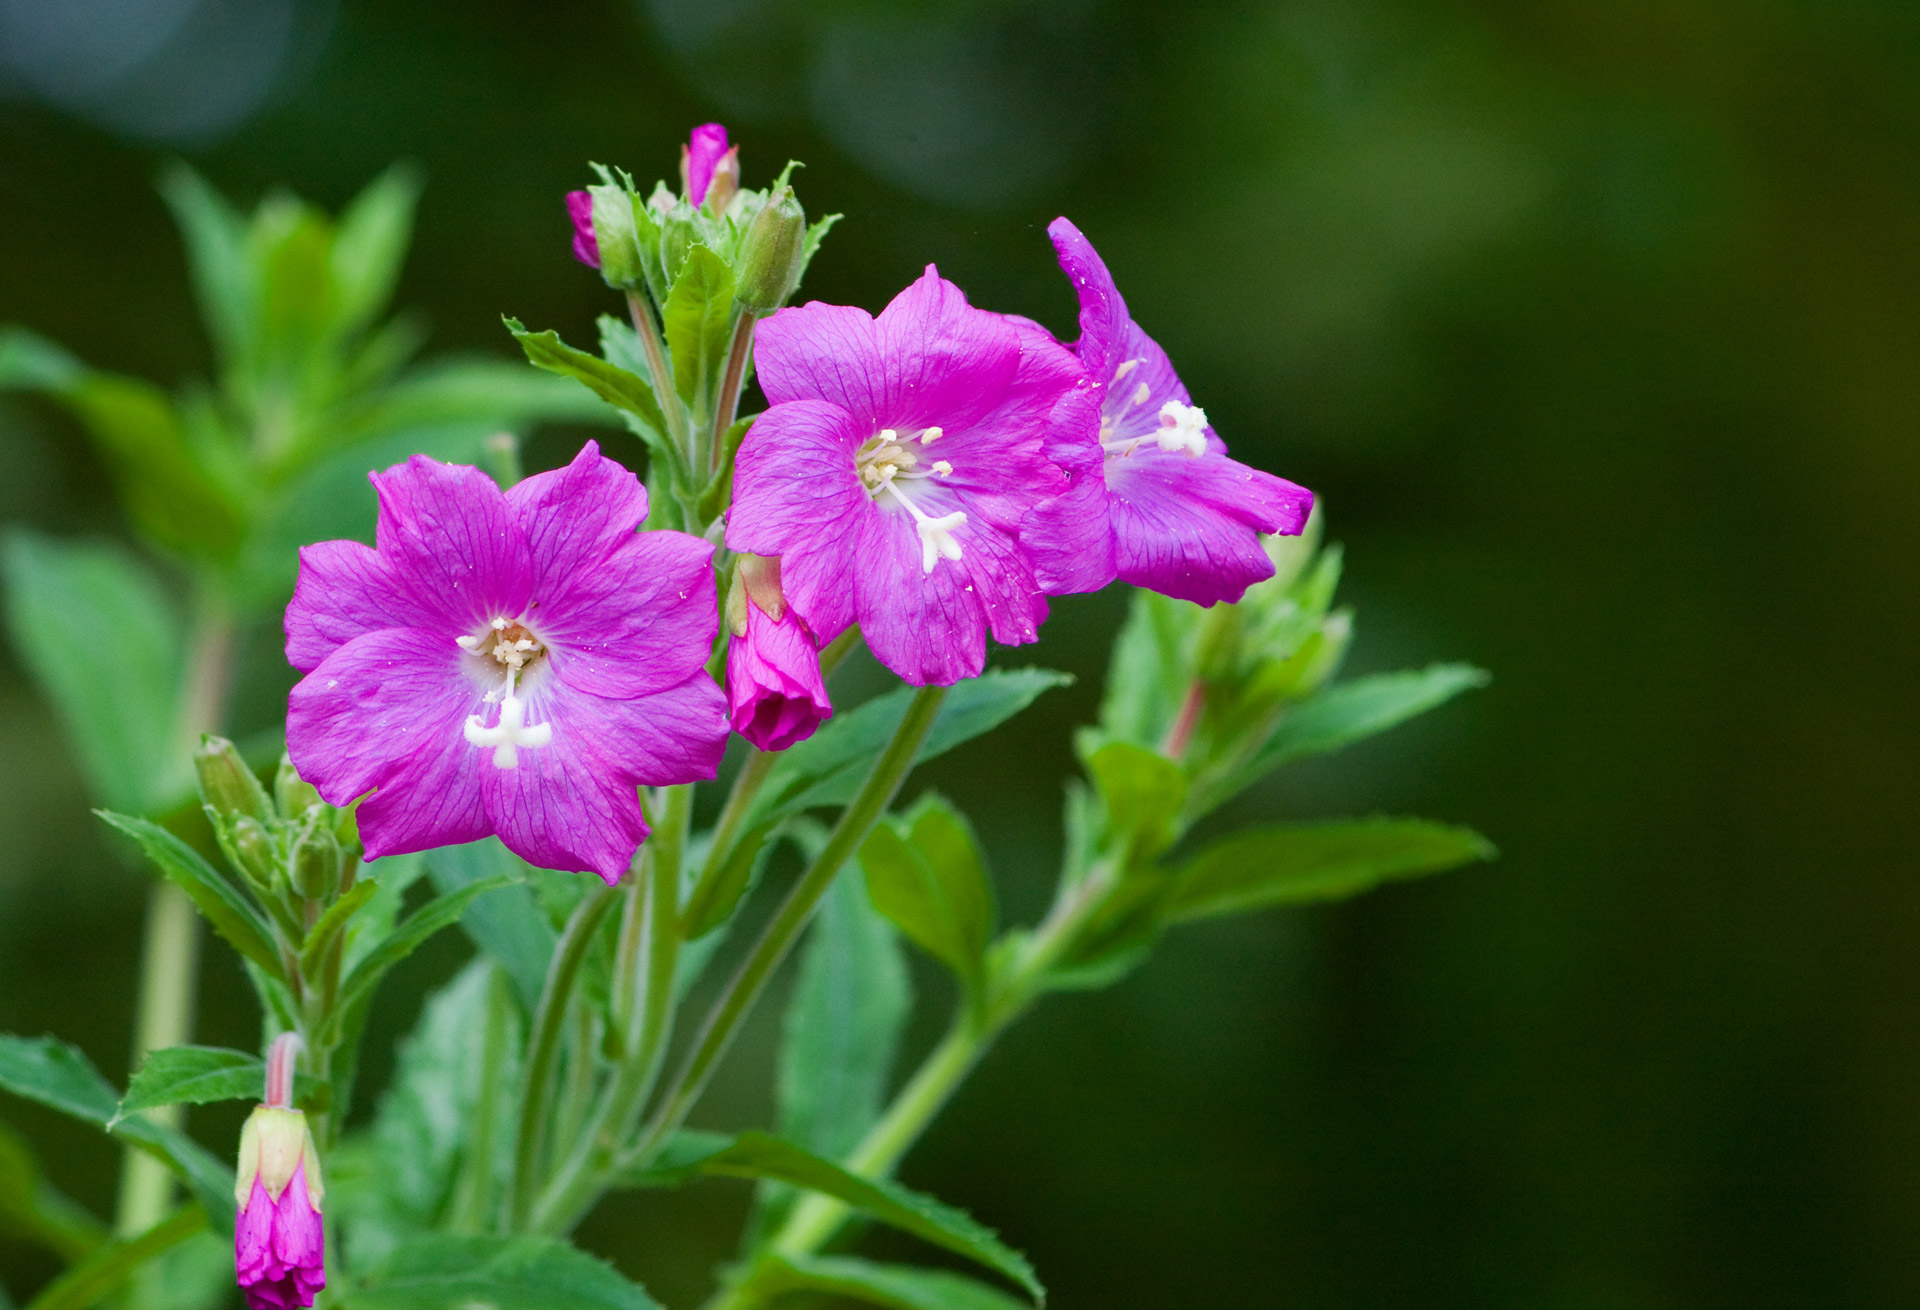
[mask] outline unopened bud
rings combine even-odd
[[[275,777],[274,790],[275,800],[282,817],[291,820],[299,819],[308,811],[325,804],[317,789],[300,777],[288,754],[283,752]]]
[[[246,816],[264,824],[273,820],[274,812],[265,790],[229,740],[209,735],[204,736],[194,758],[202,801],[219,816],[230,819]]]
[[[289,863],[292,886],[298,894],[309,899],[320,900],[331,896],[338,887],[344,863],[344,855],[326,816],[315,814],[295,839]]]
[[[234,1231],[236,1276],[251,1306],[309,1306],[325,1284],[324,1188],[317,1151],[304,1113],[292,1108],[293,1064],[301,1043],[295,1035],[284,1032],[273,1044],[268,1056],[265,1103],[257,1107],[243,1129],[238,1155],[234,1195],[240,1212]]]
[[[216,818],[216,835],[223,850],[236,868],[262,890],[271,890],[277,885],[281,870],[281,856],[273,837],[261,823],[248,815],[234,819]]]
[[[705,205],[715,214],[724,213],[738,189],[740,173],[737,147],[730,147],[725,127],[716,122],[694,128],[681,154],[682,179],[689,202],[697,208]]]
[[[759,314],[769,314],[783,305],[799,283],[806,226],[805,213],[790,187],[782,186],[771,196],[750,225],[743,242],[741,261],[736,281],[736,300],[745,308]]]
[[[593,198],[585,191],[567,192],[565,203],[573,230],[573,254],[578,261],[596,270],[601,268],[597,239],[592,220]]]

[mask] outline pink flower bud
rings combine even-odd
[[[737,190],[740,176],[737,147],[729,147],[727,133],[723,125],[712,123],[693,128],[688,146],[683,148],[682,169],[690,204],[701,206],[712,190],[715,211],[723,210]]]
[[[294,1063],[302,1044],[296,1034],[286,1033],[275,1039],[269,1054],[266,1082],[267,1103],[258,1107],[243,1128],[234,1193],[240,1208],[234,1235],[237,1278],[250,1310],[290,1310],[312,1306],[316,1293],[325,1286],[324,1229],[321,1213],[324,1191],[316,1149],[303,1113],[291,1108]]]
[[[593,202],[589,193],[583,190],[567,192],[566,207],[574,229],[573,252],[577,260],[597,270],[601,265],[596,235],[592,218]]]
[[[729,715],[732,728],[761,750],[780,751],[808,738],[832,713],[813,640],[798,615],[786,606],[779,585],[779,560],[747,555],[741,557],[740,581],[729,600],[729,619],[735,633],[728,650]]]

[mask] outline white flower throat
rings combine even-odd
[[[957,511],[935,517],[919,509],[909,491],[912,483],[930,478],[943,479],[952,476],[952,465],[944,458],[925,462],[926,449],[944,434],[939,426],[930,426],[914,433],[885,428],[861,445],[855,455],[855,468],[871,499],[887,496],[911,514],[922,548],[923,572],[930,575],[939,559],[956,561],[963,557],[961,544],[954,534],[968,520],[965,512]]]
[[[494,767],[501,769],[517,768],[519,747],[536,748],[550,744],[553,734],[552,723],[528,724],[526,703],[516,694],[517,681],[527,669],[545,658],[546,649],[533,632],[518,622],[497,616],[481,635],[456,637],[456,643],[464,650],[490,664],[502,677],[502,686],[484,696],[487,702],[500,702],[499,721],[492,727],[485,726],[480,715],[469,716],[464,725],[465,740],[476,747],[492,747]]]

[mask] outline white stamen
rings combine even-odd
[[[920,440],[923,445],[932,443],[944,435],[942,427],[932,426],[925,429],[920,436]]]
[[[1112,382],[1117,385],[1132,370],[1144,362],[1142,358],[1135,357],[1124,361],[1115,369]]]
[[[1183,450],[1191,456],[1198,456],[1206,452],[1205,429],[1208,421],[1203,409],[1169,400],[1159,410],[1160,426],[1154,435],[1161,449],[1169,452]]]
[[[944,460],[934,461],[932,467],[933,471],[938,475],[942,477],[947,477],[952,475],[952,466],[950,462]]]
[[[551,722],[531,725],[525,723],[526,704],[513,693],[513,672],[509,671],[505,693],[501,700],[498,724],[491,728],[484,726],[479,715],[469,716],[464,726],[464,738],[475,747],[493,747],[493,765],[499,769],[517,768],[519,747],[537,748],[547,746],[552,740],[553,731]]]
[[[1129,407],[1147,403],[1151,395],[1149,384],[1143,381],[1137,387],[1131,398]]]

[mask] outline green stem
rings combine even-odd
[[[601,1107],[553,1177],[533,1211],[531,1228],[542,1235],[558,1236],[570,1231],[591,1208],[605,1188],[663,1064],[671,1026],[675,976],[680,945],[679,902],[679,841],[674,841],[668,858],[647,861],[641,893],[635,900],[638,946],[627,969],[615,972],[615,994],[632,998],[623,1006],[628,1026],[623,1034],[625,1054]],[[692,787],[669,788],[660,831],[683,838],[690,818]]]
[[[726,433],[735,420],[739,400],[744,384],[746,366],[750,356],[756,314],[750,311],[742,310],[734,331],[721,387],[715,401],[707,475],[716,472]]]
[[[668,424],[668,435],[685,458],[689,454],[688,425],[684,408],[674,387],[672,375],[668,367],[663,338],[651,307],[641,293],[630,290],[627,294],[630,316],[647,360],[656,399]]]
[[[922,687],[911,702],[897,730],[853,800],[849,803],[811,866],[801,876],[709,1014],[692,1049],[633,1154],[646,1160],[684,1121],[737,1034],[742,1021],[774,971],[798,937],[839,869],[860,847],[905,780],[946,696],[945,687]]]
[[[478,1234],[488,1231],[493,1200],[494,1144],[501,1108],[500,1083],[514,1028],[514,1006],[507,974],[496,965],[490,970],[487,986],[487,1018],[478,1091],[466,1152],[451,1208],[450,1228],[457,1233]]]
[[[529,1041],[525,1076],[522,1080],[510,1207],[513,1231],[521,1230],[532,1204],[544,1140],[552,1083],[555,1076],[560,1038],[580,968],[596,931],[619,894],[616,888],[603,886],[590,893],[575,909],[556,947],[536,1010]]]

